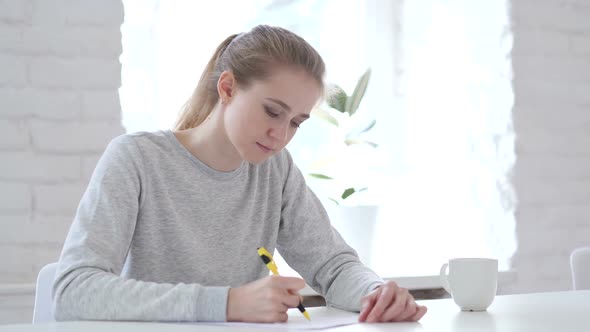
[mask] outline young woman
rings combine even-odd
[[[270,276],[255,249],[264,245],[270,252],[277,248],[288,263],[301,274],[310,286],[325,297],[329,305],[351,311],[360,311],[360,322],[419,321],[427,309],[416,304],[412,296],[393,282],[385,282],[360,262],[357,255],[331,226],[325,211],[284,148],[323,94],[324,63],[316,51],[299,36],[279,27],[258,26],[248,32],[231,36],[221,43],[208,64],[193,95],[185,107],[174,131],[122,135],[111,142],[99,162],[79,206],[62,252],[54,286],[54,312],[57,320],[233,321],[278,322],[287,320],[286,309],[296,307],[301,300],[297,292],[305,286],[304,279]]]

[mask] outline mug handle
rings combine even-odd
[[[447,272],[448,264],[449,263],[444,263],[441,268],[440,271],[440,280],[444,289],[450,294],[452,294],[448,280]]]

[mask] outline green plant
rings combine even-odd
[[[314,111],[314,115],[327,122],[339,128],[341,127],[341,121],[337,118],[343,116],[348,119],[349,124],[358,110],[367,89],[371,74],[370,67],[359,79],[352,94],[348,95],[340,86],[334,84],[332,90],[327,99],[328,110],[322,108],[318,108]],[[344,143],[348,146],[359,144],[365,144],[374,148],[378,146],[376,143],[361,139],[361,135],[372,129],[377,122],[373,119],[368,125],[359,130],[354,128],[345,133],[344,138]],[[358,188],[352,187],[347,187],[342,192],[337,199],[330,197],[329,199],[338,204],[352,195],[368,189],[365,187]],[[321,173],[309,173],[310,177],[323,180],[334,180],[334,177]],[[333,115],[334,112],[338,112]]]

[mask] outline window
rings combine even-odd
[[[441,0],[393,1],[291,0],[194,2],[175,0],[124,0],[126,16],[123,26],[122,84],[121,95],[124,125],[129,132],[171,128],[181,106],[191,94],[206,63],[219,42],[232,33],[244,31],[259,23],[283,26],[303,36],[322,54],[328,66],[327,81],[337,83],[350,92],[365,69],[371,66],[373,74],[359,114],[361,124],[376,119],[376,127],[368,133],[368,138],[378,143],[378,148],[354,157],[348,166],[363,170],[361,178],[370,188],[366,193],[357,197],[357,203],[378,203],[379,211],[374,248],[373,268],[382,276],[413,276],[437,274],[439,266],[449,258],[461,256],[492,256],[500,259],[500,269],[505,270],[515,249],[513,195],[508,175],[514,161],[514,138],[511,121],[512,96],[509,55],[511,44],[506,1],[475,2],[466,0],[445,1]],[[288,147],[299,167],[306,174],[317,157],[333,148],[341,137],[320,120],[311,118]],[[326,191],[311,179],[308,183],[320,197],[327,197]]]

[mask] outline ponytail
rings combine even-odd
[[[199,125],[208,117],[219,98],[217,90],[217,83],[220,73],[216,73],[216,68],[220,58],[229,45],[238,34],[234,34],[225,39],[217,48],[204,70],[198,83],[191,97],[183,106],[178,119],[175,125],[175,130],[181,130],[193,128]]]

